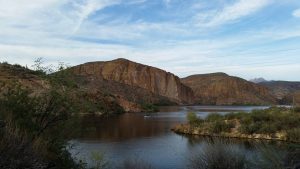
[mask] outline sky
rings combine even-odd
[[[59,62],[63,62],[71,66],[93,61],[105,61],[120,58],[125,58],[137,62],[160,68],[173,73],[181,77],[185,77],[189,75],[217,72],[222,72],[247,79],[262,77],[268,80],[279,80],[300,81],[300,0],[294,0],[0,0],[0,60],[23,65],[33,65],[34,60],[42,56],[48,64],[55,64]]]

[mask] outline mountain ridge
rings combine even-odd
[[[184,84],[192,88],[197,99],[196,103],[201,104],[226,105],[265,105],[276,104],[275,98],[270,94],[267,88],[248,81],[239,77],[231,76],[225,73],[221,73],[217,73],[203,74],[192,75],[181,79]]]
[[[196,74],[181,78],[171,73],[161,69],[131,61],[127,59],[120,58],[110,61],[104,61],[88,62],[66,69],[72,72],[72,78],[77,87],[74,92],[81,93],[78,102],[82,102],[83,108],[86,100],[91,107],[90,111],[98,111],[97,107],[108,109],[112,106],[122,107],[127,112],[139,112],[143,111],[143,107],[150,104],[159,105],[190,105],[194,104],[211,105],[263,105],[286,104],[292,104],[294,98],[298,98],[300,89],[300,82],[278,81],[270,81],[257,83],[257,84],[238,77],[232,76],[222,72],[218,72],[205,74]],[[47,89],[50,85],[47,81],[39,77],[35,72],[23,67],[16,65],[0,64],[0,81],[10,80],[19,82],[23,85],[30,88],[37,93]]]

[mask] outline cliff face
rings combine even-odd
[[[193,89],[196,98],[196,102],[200,104],[230,105],[244,105],[246,104],[257,105],[276,104],[275,98],[271,95],[269,90],[265,87],[256,84],[237,77],[233,77],[223,73],[212,73],[214,74],[193,75],[182,79],[183,83]]]
[[[186,104],[193,103],[194,96],[192,90],[188,87],[182,84],[179,78],[173,74],[170,73],[157,68],[152,67],[133,62],[125,59],[118,59],[113,61],[103,62],[95,62],[83,64],[75,67],[71,68],[75,74],[88,77],[92,79],[97,79],[101,78],[105,80],[111,81],[127,85],[131,87],[137,87],[153,93],[153,94],[165,97],[174,102],[181,104]]]
[[[295,102],[295,98],[299,95],[297,94],[300,93],[300,82],[279,81],[266,81],[268,82],[264,82],[258,83],[270,89],[272,93],[276,98],[280,104],[292,104],[293,102],[293,96]]]

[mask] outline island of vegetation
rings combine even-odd
[[[195,113],[191,112],[187,114],[188,123],[175,126],[172,130],[177,133],[184,134],[201,135],[205,136],[224,137],[234,138],[253,139],[258,139],[277,140],[293,142],[300,142],[300,109],[298,108],[276,107],[272,107],[264,110],[254,110],[250,113],[244,112],[235,113],[231,113],[224,115],[215,114],[211,114],[204,119],[199,118]]]

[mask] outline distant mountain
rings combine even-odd
[[[263,78],[256,78],[248,80],[254,83],[257,83],[266,82],[268,81]]]
[[[181,79],[183,83],[193,89],[196,99],[197,103],[201,104],[220,105],[261,105],[276,104],[276,100],[271,94],[269,90],[265,87],[243,79],[236,77],[230,76],[224,73],[214,73],[210,74],[206,74],[194,75]]]
[[[292,102],[293,96],[300,92],[300,82],[281,81],[268,81],[266,82],[260,82],[259,84],[264,86],[270,89],[272,93],[276,98],[279,102],[281,104],[291,104]]]

